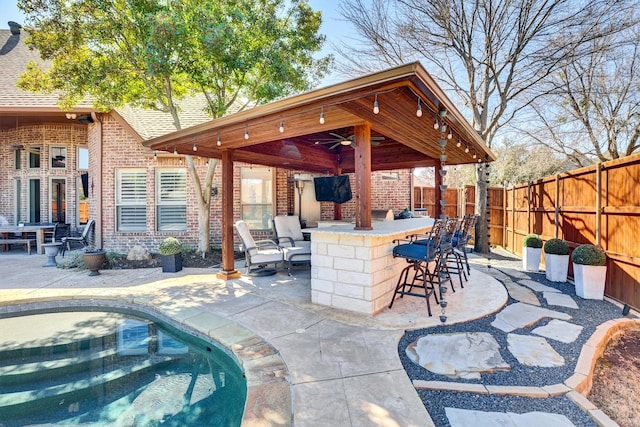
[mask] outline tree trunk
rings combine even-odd
[[[487,197],[488,193],[488,180],[486,174],[487,171],[484,163],[476,165],[477,179],[476,184],[475,207],[475,211],[478,216],[475,228],[475,240],[474,251],[485,254],[489,252],[489,245],[488,210],[488,201]]]
[[[198,203],[198,252],[207,253],[211,253],[210,236],[210,223],[211,201],[211,195],[213,178],[218,159],[209,159],[207,171],[204,181],[204,186],[201,182],[197,174],[192,156],[186,155],[187,167]]]

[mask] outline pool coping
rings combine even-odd
[[[107,308],[125,310],[145,314],[186,332],[190,333],[217,344],[239,363],[247,383],[247,394],[241,425],[245,427],[272,426],[293,426],[293,415],[290,383],[287,381],[288,371],[283,359],[273,346],[247,328],[233,321],[198,308],[191,308],[176,315],[151,304],[131,298],[61,296],[51,297],[31,298],[27,300],[3,301],[0,305],[0,318],[10,315],[25,315],[46,310],[79,308],[92,309],[102,309]]]

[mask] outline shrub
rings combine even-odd
[[[586,265],[598,266],[602,266],[606,265],[606,255],[604,251],[600,248],[594,245],[588,244],[584,244],[579,246],[573,251],[572,256],[572,261],[577,264]]]
[[[544,243],[544,250],[545,254],[564,255],[569,255],[570,250],[568,244],[563,239],[553,238]]]
[[[164,239],[161,243],[159,247],[159,251],[161,255],[170,255],[177,254],[182,252],[182,245],[180,241],[174,237],[169,237]]]
[[[523,239],[523,245],[524,247],[537,248],[542,248],[543,244],[542,240],[538,235],[534,234],[527,234]]]

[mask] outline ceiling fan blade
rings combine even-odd
[[[334,143],[331,147],[328,148],[333,149],[341,145],[341,143],[339,142]]]

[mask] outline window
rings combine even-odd
[[[77,169],[80,170],[88,170],[89,168],[89,152],[87,148],[82,147],[78,147],[77,152]]]
[[[31,168],[40,168],[40,147],[29,147],[28,150],[28,167]]]
[[[116,171],[116,226],[118,231],[123,232],[142,232],[146,231],[146,169],[122,169]]]
[[[257,230],[265,230],[271,228],[271,219],[273,216],[273,175],[270,168],[256,167],[258,168],[241,168],[241,213],[242,219],[246,222],[250,229]]]
[[[50,149],[50,165],[51,169],[66,169],[67,161],[67,148],[59,146],[51,146]]]
[[[186,171],[183,169],[158,169],[156,172],[156,197],[157,203],[156,210],[158,231],[185,231],[187,227],[186,215],[187,209],[186,204],[187,200],[186,191]]]
[[[14,169],[18,170],[21,169],[21,152],[23,151],[18,149],[14,151]]]

